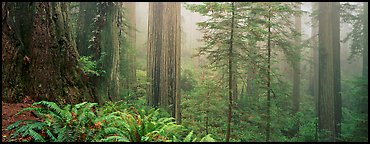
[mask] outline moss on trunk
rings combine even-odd
[[[77,65],[77,60],[79,56],[73,43],[70,33],[67,14],[67,3],[54,3],[43,2],[39,3],[12,3],[8,5],[7,9],[9,16],[6,23],[3,28],[9,26],[3,35],[3,39],[8,42],[8,46],[3,41],[3,51],[16,52],[15,56],[10,56],[11,53],[3,53],[3,57],[9,57],[8,61],[4,61],[4,65],[7,65],[7,68],[3,69],[3,73],[8,73],[8,75],[4,75],[3,83],[15,79],[16,84],[6,84],[4,90],[13,91],[7,94],[10,96],[2,99],[10,99],[10,102],[19,102],[25,96],[30,96],[31,99],[36,101],[43,100],[76,103],[81,101],[87,98],[87,89],[80,78],[80,70]],[[19,23],[30,17],[32,17],[32,21],[26,21],[23,25],[19,25]],[[24,13],[28,15],[19,15],[19,13]],[[11,66],[17,65],[16,68]],[[17,61],[10,61],[12,59]],[[30,29],[22,28],[26,27]],[[11,18],[15,19],[9,20]]]

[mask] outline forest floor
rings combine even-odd
[[[6,103],[2,102],[2,142],[6,142],[13,141],[10,134],[13,132],[14,132],[14,130],[10,131],[7,131],[6,128],[11,124],[19,120],[39,120],[38,118],[33,115],[30,111],[25,112],[16,116],[14,115],[17,113],[21,110],[27,107],[30,107],[32,103],[32,101],[28,100],[24,100],[23,103]]]

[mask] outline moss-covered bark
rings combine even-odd
[[[126,53],[126,47],[122,29],[123,27],[123,18],[121,15],[122,3],[103,2],[93,3],[92,2],[86,3],[80,2],[80,8],[81,12],[79,18],[78,40],[77,43],[80,53],[85,56],[91,56],[97,65],[97,69],[104,71],[98,75],[90,76],[89,81],[94,90],[93,92],[97,99],[101,104],[108,100],[115,101],[120,99],[120,81],[125,81],[120,78],[121,71],[120,67],[124,61],[120,58]]]
[[[8,3],[6,10],[8,15],[3,25],[3,52],[10,52],[1,54],[7,58],[3,63],[5,67],[3,70],[3,83],[7,83],[3,88],[3,92],[8,91],[8,97],[3,97],[3,100],[8,100],[8,102],[17,102],[25,96],[30,96],[31,99],[36,101],[43,100],[76,103],[87,97],[87,89],[80,78],[80,70],[77,65],[78,54],[74,45],[71,37],[67,14],[67,3],[57,3],[39,2],[35,3]],[[16,83],[12,84],[13,79]]]
[[[118,74],[119,52],[119,42],[118,38],[119,32],[117,25],[117,9],[118,8],[111,4],[107,7],[107,12],[106,10],[107,15],[102,17],[105,18],[105,24],[101,32],[101,36],[100,43],[101,51],[104,53],[100,58],[102,61],[101,65],[102,69],[106,71],[106,72],[103,77],[101,82],[97,88],[99,89],[99,95],[102,96],[106,96],[111,100],[115,100],[118,96],[119,85],[118,80]]]
[[[77,22],[77,37],[76,42],[80,56],[86,56],[91,55],[93,51],[89,47],[91,43],[89,41],[92,37],[94,25],[91,25],[94,23],[94,19],[96,15],[96,2],[80,2],[79,12],[79,16]]]

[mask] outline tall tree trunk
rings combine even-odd
[[[270,141],[270,130],[271,116],[270,112],[271,102],[271,78],[270,74],[271,66],[271,23],[270,25],[271,17],[271,13],[269,10],[268,15],[268,37],[267,42],[268,56],[267,63],[268,61],[267,67],[268,65],[267,74],[267,108],[267,118],[266,135],[266,140],[267,142]],[[270,8],[269,9],[270,11]]]
[[[37,101],[43,100],[63,102],[76,103],[81,101],[87,97],[87,89],[81,78],[81,70],[77,67],[79,55],[73,42],[68,21],[68,3],[48,2],[34,2],[30,3],[7,3],[5,9],[6,13],[3,16],[2,50],[3,64],[3,93],[5,97],[10,96],[9,102],[18,102],[25,96],[30,96],[31,99]],[[8,92],[6,95],[4,91]]]
[[[148,88],[148,103],[154,107],[161,106],[167,109],[171,112],[172,116],[176,118],[176,123],[181,123],[180,100],[179,86],[180,70],[181,38],[180,11],[181,3],[161,3],[149,3],[148,37],[148,69],[147,73],[150,84]]]
[[[336,141],[340,139],[339,138],[341,133],[341,125],[342,113],[341,106],[342,108],[341,91],[341,78],[340,57],[340,2],[336,2],[331,5],[333,5],[332,14],[333,25],[331,26],[332,30],[333,44],[333,62],[334,88],[334,107],[335,113],[334,111],[335,119],[335,135]]]
[[[339,118],[341,113],[339,105],[340,95],[338,95],[338,91],[340,88],[340,83],[340,77],[337,75],[341,72],[336,72],[339,67],[338,63],[339,63],[338,57],[339,51],[339,14],[337,10],[339,10],[339,3],[334,3],[326,2],[324,3],[319,3],[319,67],[319,92],[318,107],[319,105],[318,116],[319,117],[318,124],[319,130],[325,130],[329,131],[328,135],[324,135],[331,141],[335,141],[339,131],[337,125],[340,120]],[[334,80],[337,78],[339,80]]]
[[[363,23],[364,27],[364,31],[363,44],[364,45],[363,48],[364,48],[363,51],[363,70],[362,74],[365,80],[366,79],[368,78],[368,2],[364,2],[364,11],[363,16],[364,14],[364,21],[363,19],[364,25]]]
[[[122,7],[122,3],[114,4],[110,2],[106,3],[86,3],[80,2],[81,12],[79,18],[79,27],[77,44],[80,51],[85,56],[92,56],[93,60],[97,63],[97,68],[104,71],[100,76],[95,75],[90,78],[90,81],[96,89],[93,93],[97,95],[99,103],[103,104],[108,100],[114,101],[118,99],[119,93],[119,75],[120,53],[120,46],[121,45],[119,38],[120,33],[119,30],[119,20],[122,20],[119,14]]]
[[[362,73],[363,79],[368,79],[368,2],[364,2],[364,12],[363,14],[364,18],[363,22],[364,22],[363,26],[364,28],[363,47],[363,71]],[[361,106],[362,112],[363,113],[368,114],[368,101]],[[368,91],[367,85],[363,87],[367,90],[364,91]]]
[[[301,42],[301,38],[299,35],[296,39],[296,45],[298,46],[295,51],[295,55],[298,57],[297,61],[293,62],[293,95],[292,93],[293,99],[293,114],[297,114],[297,112],[299,112],[300,94],[300,66],[301,48],[300,46]],[[295,28],[300,34],[301,32],[301,17],[299,16],[295,16]],[[296,134],[299,130],[299,121],[297,121],[295,127],[296,127],[293,132],[294,133]],[[300,11],[301,6],[300,3],[298,7]]]
[[[234,69],[233,52],[233,44],[234,26],[234,18],[235,6],[233,1],[231,4],[232,11],[231,24],[230,38],[229,43],[229,47],[228,66],[229,84],[229,105],[228,118],[227,129],[226,142],[229,142],[231,133],[231,127],[232,111],[233,97],[234,87],[233,89],[234,84],[233,79],[234,81]]]
[[[93,50],[88,47],[92,44],[88,41],[92,38],[93,35],[93,33],[92,31],[94,30],[92,24],[94,23],[94,19],[96,15],[96,7],[97,3],[95,2],[80,2],[79,11],[79,16],[77,22],[77,38],[76,42],[79,54],[82,56],[89,56],[93,54]]]
[[[314,98],[315,108],[315,112],[317,116],[318,114],[318,91],[319,81],[318,77],[319,71],[318,44],[318,18],[316,17],[312,17],[311,22],[312,22],[311,33],[311,40],[312,50],[313,66],[313,70],[311,82],[312,93]],[[317,12],[318,10],[318,3],[312,2],[312,12]],[[316,122],[315,133],[315,139],[317,142],[318,134],[318,127]]]

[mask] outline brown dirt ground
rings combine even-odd
[[[23,108],[30,107],[32,103],[31,101],[23,101],[26,103],[16,103],[12,104],[10,103],[6,103],[2,102],[2,142],[17,141],[22,141],[22,139],[11,139],[11,133],[15,131],[7,131],[6,128],[11,124],[19,120],[40,120],[34,116],[30,111],[24,112],[16,116],[14,115],[19,111],[23,109]]]

